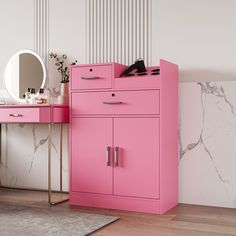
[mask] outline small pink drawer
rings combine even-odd
[[[111,88],[112,84],[112,64],[110,65],[103,65],[83,66],[79,67],[81,66],[71,68],[71,89],[96,89],[107,88]]]
[[[74,93],[72,93],[72,114],[76,115],[85,114],[159,114],[160,111],[159,90],[148,90],[146,91],[123,91],[101,92]]]
[[[50,107],[46,107],[48,108],[1,108],[0,111],[0,122],[3,123],[32,123],[45,122],[45,123],[50,121]]]

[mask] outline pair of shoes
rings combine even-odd
[[[133,64],[130,66],[123,72],[122,73],[120,76],[121,77],[128,74],[135,69],[136,69],[137,74],[138,73],[142,72],[146,72],[145,63],[144,65],[144,60],[140,58],[141,59],[137,59],[134,64]]]

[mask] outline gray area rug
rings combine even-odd
[[[35,207],[26,207],[9,205],[0,203],[0,235],[3,236],[81,236],[88,235],[102,227],[103,227],[117,220],[119,218],[110,216],[104,215],[81,213],[76,209],[69,211],[65,209],[53,208],[44,209]]]

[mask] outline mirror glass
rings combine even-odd
[[[24,50],[19,52],[18,52],[12,56],[7,65],[5,70],[4,81],[6,89],[13,98],[18,101],[23,101],[24,95],[28,88],[35,88],[36,94],[39,90],[39,89],[44,87],[46,79],[46,71],[45,66],[42,60],[38,54],[30,50]]]

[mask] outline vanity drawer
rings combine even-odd
[[[82,89],[80,90],[87,89],[96,89],[107,88],[111,88],[112,84],[112,65],[93,65],[91,66],[84,66],[72,67],[71,70],[71,89]]]
[[[123,91],[101,92],[74,93],[72,93],[72,114],[76,115],[85,114],[154,114],[159,114],[160,110],[160,101],[159,90],[150,90],[148,91]]]
[[[44,122],[46,123],[50,121],[50,109],[49,107],[47,108],[1,108],[0,111],[0,122],[3,123],[33,123]]]

